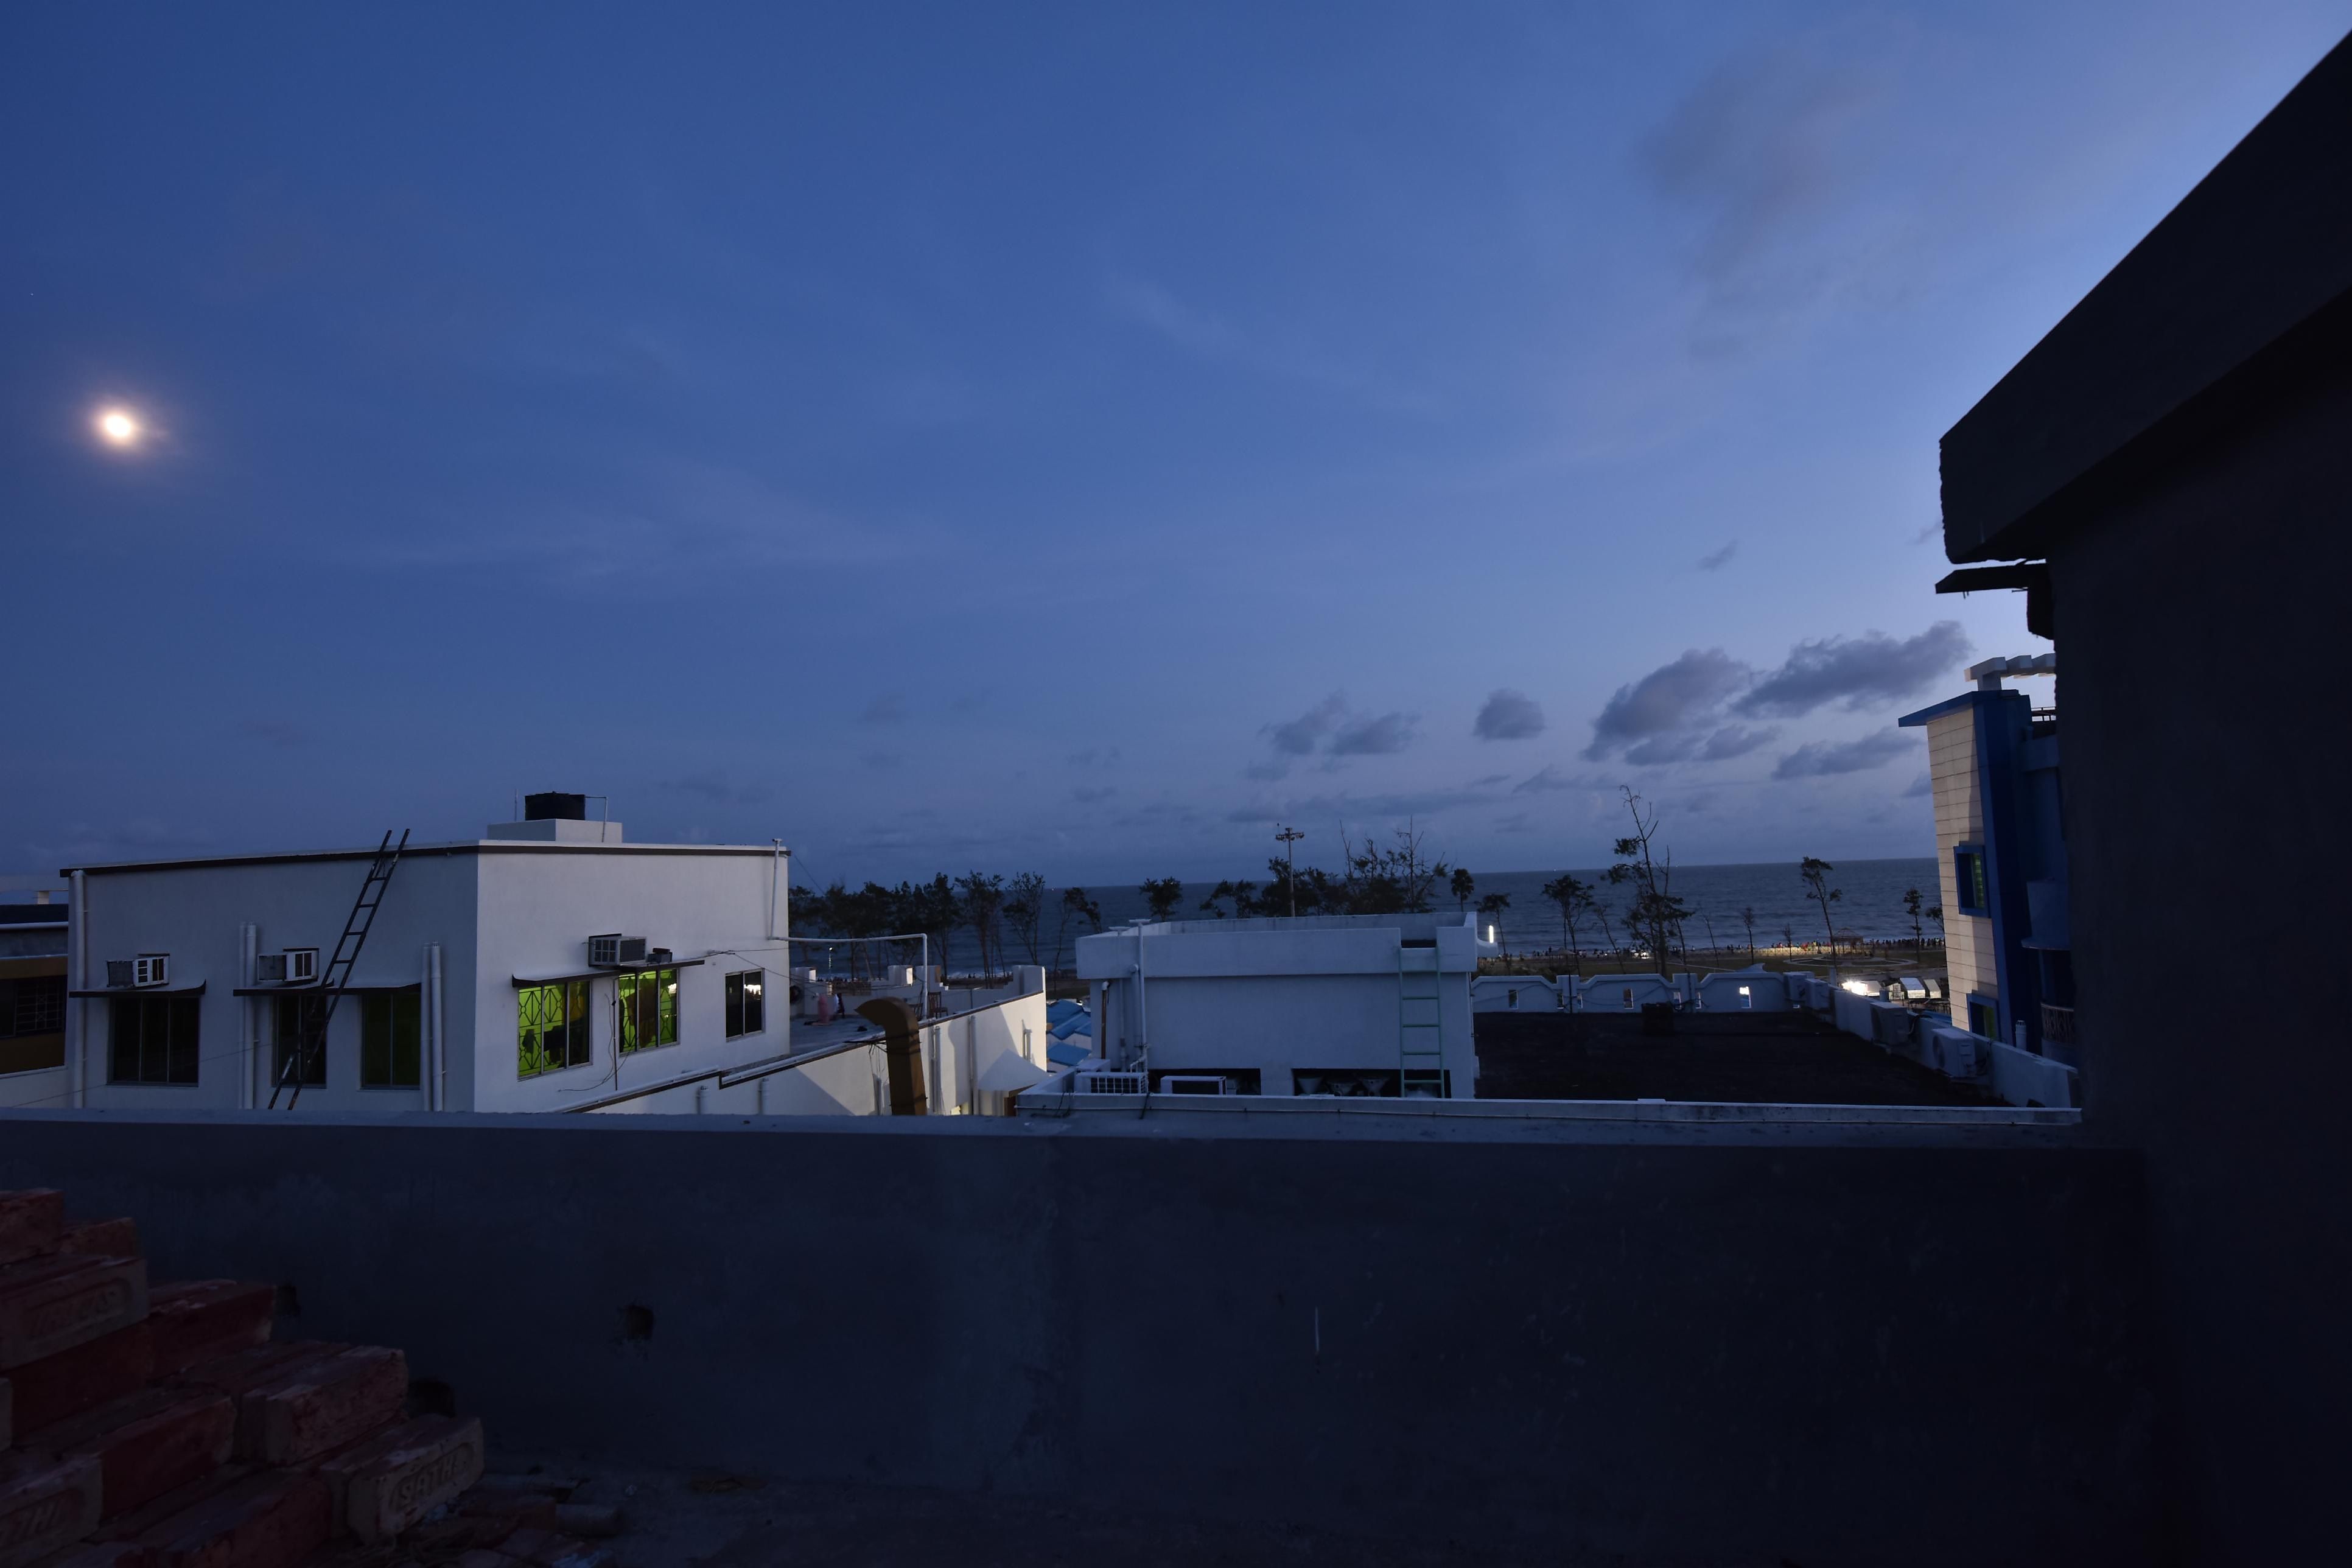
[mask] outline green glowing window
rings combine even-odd
[[[519,1077],[526,1078],[587,1063],[591,1060],[587,981],[576,980],[545,985],[522,987],[519,992]]]
[[[679,972],[673,967],[619,975],[620,1051],[624,1054],[676,1044],[678,1038],[677,1002]]]
[[[362,1089],[415,1088],[421,1086],[421,994],[418,990],[364,994],[361,999],[362,1033],[361,1081]]]

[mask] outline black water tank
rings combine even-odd
[[[528,821],[545,820],[585,820],[586,795],[552,792],[527,794],[524,798],[524,819]]]

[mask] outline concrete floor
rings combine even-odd
[[[1368,1568],[1466,1568],[1470,1564],[1665,1568],[1665,1559],[1583,1555],[1532,1546],[1518,1550],[1480,1538],[1468,1520],[1461,1540],[1407,1541],[1102,1510],[1077,1500],[957,1495],[932,1490],[841,1483],[795,1483],[767,1478],[613,1465],[554,1455],[493,1453],[493,1473],[579,1479],[572,1500],[617,1503],[625,1511],[628,1528],[609,1544],[621,1568],[903,1568],[936,1564],[964,1568],[1161,1568],[1327,1564]],[[1782,1557],[1760,1554],[1698,1563],[1677,1557],[1675,1568],[1787,1568]]]

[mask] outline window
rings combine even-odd
[[[200,1002],[194,995],[110,998],[110,1032],[111,1083],[194,1085],[198,1082]]]
[[[760,1033],[764,1029],[763,970],[729,973],[726,977],[726,1011],[725,1032],[728,1038]]]
[[[322,1029],[327,999],[317,995],[286,994],[274,999],[275,1035],[271,1080],[273,1085],[299,1083],[302,1087],[325,1087],[327,1080],[326,1043],[321,1037],[297,1076],[288,1074],[288,1063],[299,1054],[306,1027],[312,1030]]]
[[[1985,862],[1984,846],[1979,845],[1958,845],[1954,851],[1958,908],[1962,914],[1989,916],[1990,912]]]
[[[545,985],[525,987],[519,991],[519,1077],[527,1078],[591,1062],[587,980],[576,980]]]
[[[14,979],[0,979],[0,1038],[62,1032],[67,990],[65,977],[35,975]]]
[[[1972,994],[1967,1001],[1968,1025],[1969,1032],[1990,1039],[1999,1040],[2000,1035],[1999,1007],[1996,1002]]]
[[[365,1089],[412,1089],[421,1086],[421,991],[369,994],[362,997],[361,1088]]]
[[[620,1051],[624,1054],[677,1043],[677,969],[667,968],[624,974],[619,977]]]

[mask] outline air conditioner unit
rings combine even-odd
[[[126,960],[117,961],[110,960],[106,962],[107,984],[110,988],[116,989],[129,988],[133,984],[133,962]]]
[[[588,940],[588,963],[593,967],[625,967],[643,964],[646,958],[646,939],[626,937],[617,933],[591,936]]]
[[[169,984],[169,954],[141,954],[132,961],[132,984],[134,987],[158,987]]]
[[[315,949],[289,949],[283,953],[286,984],[314,984],[319,978],[319,951]]]
[[[1079,1091],[1093,1094],[1143,1094],[1149,1092],[1146,1076],[1140,1072],[1092,1071],[1076,1074]]]
[[[287,955],[283,953],[272,954],[257,954],[255,960],[254,981],[256,984],[283,984],[287,978]]]
[[[1159,1092],[1172,1095],[1209,1095],[1221,1096],[1228,1092],[1228,1080],[1220,1076],[1165,1074],[1159,1083]]]
[[[641,961],[656,966],[670,965],[674,961],[674,952],[667,947],[646,949],[639,942]],[[625,952],[627,945],[624,942]]]

